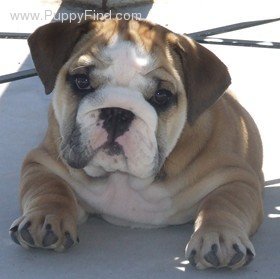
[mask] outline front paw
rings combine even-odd
[[[252,261],[255,255],[254,247],[246,234],[242,232],[229,229],[220,228],[215,230],[203,228],[194,232],[186,248],[186,257],[192,265],[199,269],[228,267],[232,269],[236,269],[248,264]]]
[[[62,251],[71,247],[76,244],[79,240],[77,236],[77,226],[76,222],[72,216],[67,214],[47,214],[41,211],[33,212],[26,214],[19,218],[15,220],[11,226],[10,231],[10,235],[13,241],[18,244],[25,248],[33,247],[40,248],[48,249],[52,249],[56,251]]]

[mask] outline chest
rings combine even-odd
[[[176,206],[174,206],[173,199],[169,191],[161,183],[153,183],[146,185],[135,185],[129,176],[124,174],[113,174],[105,181],[96,182],[91,185],[79,185],[79,187],[75,187],[75,191],[80,198],[92,212],[100,214],[102,216],[110,222],[118,224],[143,227],[143,224],[150,226],[163,226],[169,224],[170,218],[176,211]]]

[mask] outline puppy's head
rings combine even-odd
[[[62,139],[60,152],[65,161],[73,168],[83,168],[90,176],[102,176],[107,173],[119,171],[141,178],[155,177],[167,157],[173,150],[185,126],[194,125],[198,117],[213,104],[224,92],[230,83],[230,77],[224,64],[212,53],[192,40],[174,33],[160,26],[144,21],[127,21],[109,20],[107,21],[88,21],[81,23],[51,23],[36,30],[29,38],[29,43],[33,60],[47,93],[53,92],[53,106]]]

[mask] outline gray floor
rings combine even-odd
[[[18,187],[20,166],[24,155],[42,139],[46,125],[47,108],[51,97],[44,95],[42,86],[38,78],[34,77],[8,84],[0,85],[0,198],[0,278],[164,278],[238,278],[257,278],[280,279],[280,184],[265,187],[265,221],[253,239],[257,253],[257,257],[252,264],[240,271],[219,270],[195,271],[184,258],[184,248],[192,232],[192,225],[177,226],[156,230],[133,230],[114,226],[93,217],[85,224],[80,227],[80,245],[66,253],[56,253],[48,251],[34,250],[27,251],[16,245],[9,239],[8,230],[11,223],[19,215],[18,200]],[[236,94],[241,102],[250,112],[259,126],[264,145],[264,172],[267,180],[280,178],[279,160],[280,156],[279,142],[280,138],[279,119],[280,90],[279,81],[280,50],[206,45],[228,65],[233,81],[231,88]],[[244,1],[239,4],[235,1],[224,1],[222,6],[219,1],[209,1],[212,5],[200,2],[186,5],[184,0],[162,1],[152,6],[137,7],[132,10],[143,12],[144,17],[167,26],[177,32],[192,32],[241,21],[279,17],[277,1]],[[10,11],[26,11],[38,9],[58,9],[59,4],[48,1],[40,1],[36,4],[31,1],[10,1],[1,12],[0,23],[0,31],[32,32],[36,27],[47,21],[12,21],[9,16]],[[32,65],[26,41],[0,40],[1,51],[0,56],[0,74],[4,74],[22,69],[29,69]],[[280,41],[279,29],[280,23],[274,23],[268,25],[217,36],[218,37]]]

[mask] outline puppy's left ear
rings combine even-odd
[[[54,88],[57,75],[60,69],[67,60],[68,60],[75,45],[79,40],[83,34],[87,33],[89,29],[90,21],[86,21],[81,23],[71,22],[54,22],[40,27],[33,33],[29,36],[28,41],[33,61],[38,74],[45,88],[46,95],[47,94],[51,93]]]
[[[220,98],[231,83],[231,79],[226,66],[222,63],[220,59],[207,49],[194,41],[188,38],[178,35],[176,39],[172,44],[172,48],[178,58],[176,59],[181,65],[182,76],[187,96],[188,107],[187,112],[187,116],[189,124],[193,124],[197,118]]]

